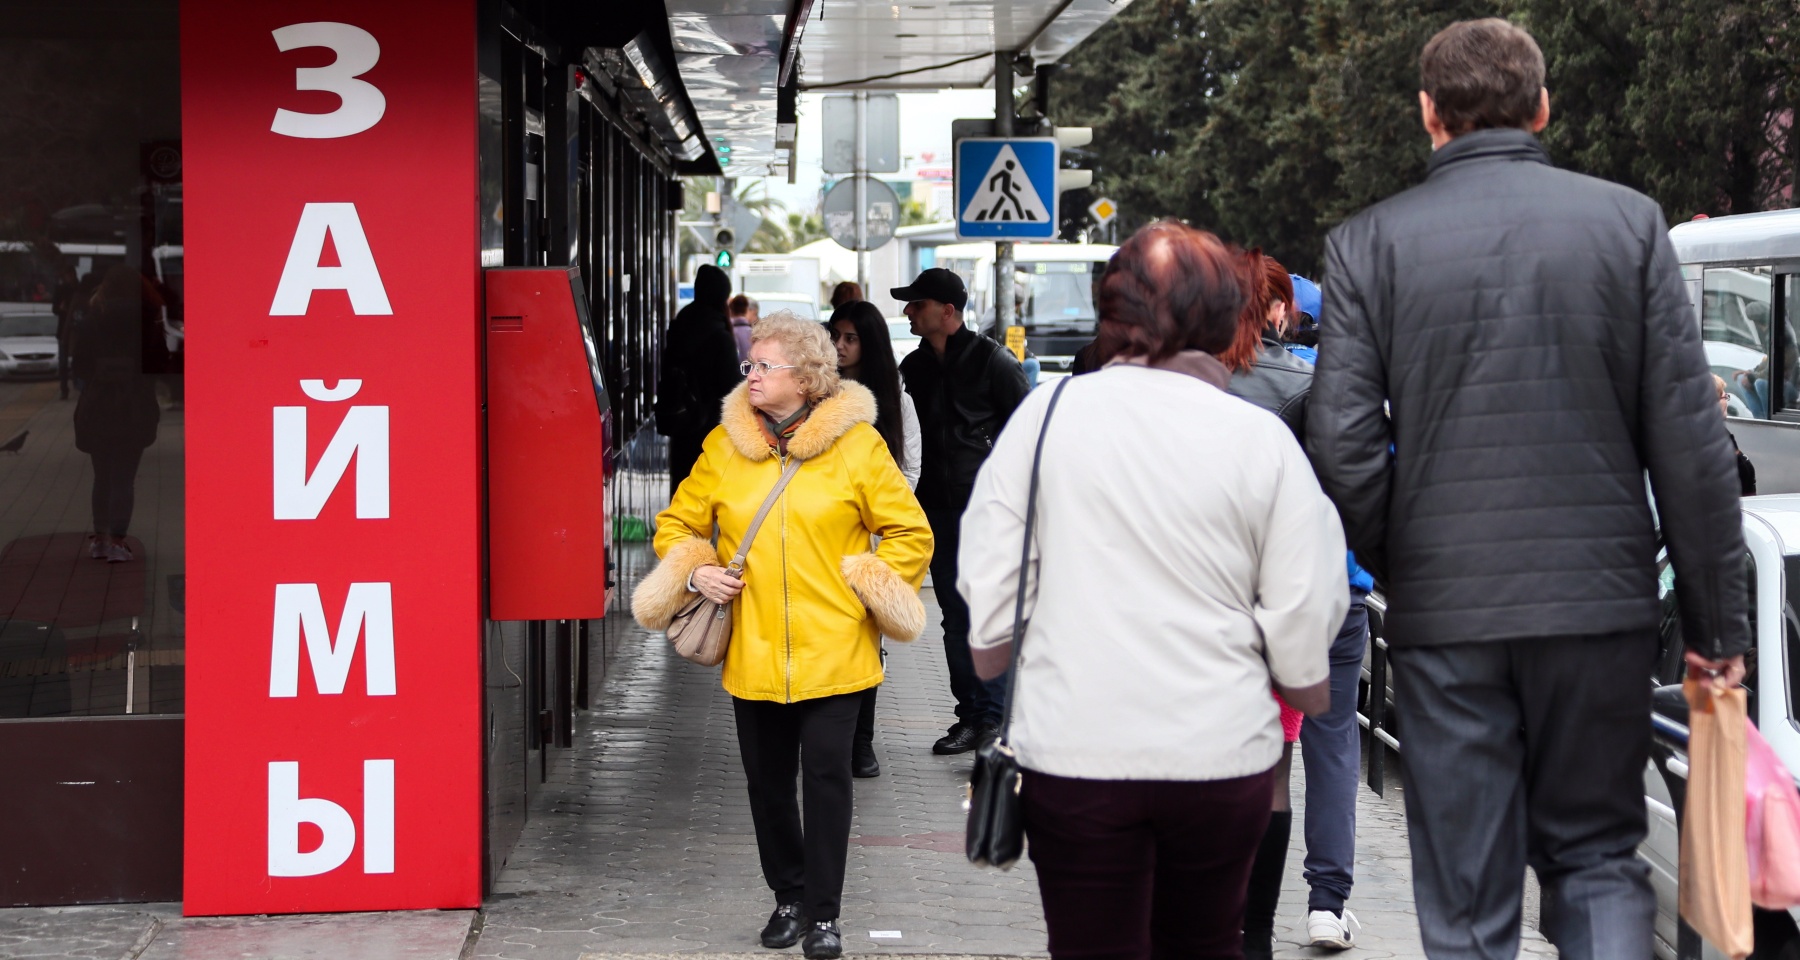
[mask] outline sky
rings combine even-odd
[[[949,90],[934,92],[899,92],[901,150],[903,169],[924,166],[950,166],[952,120],[968,118],[991,119],[994,115],[994,94],[992,90]],[[824,177],[821,168],[823,145],[821,121],[823,93],[803,93],[799,105],[797,182],[790,186],[784,179],[768,178],[764,182],[769,195],[786,206],[790,212],[809,213],[816,210]]]

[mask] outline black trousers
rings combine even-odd
[[[91,496],[94,533],[118,537],[126,536],[134,510],[135,477],[144,452],[143,448],[125,444],[96,449],[90,456],[94,473]]]
[[[998,726],[1002,719],[1007,678],[1005,674],[983,682],[976,672],[969,643],[970,609],[957,589],[961,509],[927,507],[926,514],[934,537],[934,551],[930,566],[935,595],[943,615],[943,639],[952,696],[956,699],[955,716],[963,723]]]
[[[670,489],[671,497],[690,473],[702,453],[706,432],[695,434],[678,434],[670,436],[668,449]]]
[[[1273,770],[1246,777],[1208,781],[1130,781],[1065,778],[1025,769],[1021,798],[1030,858],[1037,869],[1051,956],[1057,960],[1242,960],[1242,926],[1249,872],[1269,819]]]
[[[839,915],[852,817],[851,743],[863,694],[859,692],[784,704],[733,698],[738,736],[763,874],[778,904],[801,903],[810,921],[836,920]],[[797,774],[804,794],[804,826],[796,789]]]
[[[1634,855],[1647,830],[1643,780],[1650,742],[1650,676],[1657,647],[1654,630],[1613,634],[1395,648],[1392,654],[1416,906],[1426,954],[1433,960],[1512,960],[1518,953],[1525,865],[1531,864],[1542,887],[1541,928],[1565,960],[1638,960],[1651,956],[1655,903],[1646,865]]]

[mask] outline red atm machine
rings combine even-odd
[[[605,488],[606,444],[611,415],[598,357],[593,326],[578,268],[489,268],[485,274],[489,577],[490,619],[537,621],[603,618],[607,599]]]

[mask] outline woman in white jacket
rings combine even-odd
[[[962,525],[959,587],[972,608],[971,644],[978,674],[997,677],[1008,668],[1019,578],[1026,575],[1029,624],[1022,641],[1008,739],[1023,770],[1023,820],[1044,903],[1051,956],[1240,958],[1246,878],[1269,816],[1271,781],[1284,741],[1272,687],[1306,714],[1322,712],[1329,703],[1328,650],[1348,604],[1342,527],[1294,436],[1276,416],[1227,393],[1230,373],[1214,355],[1231,344],[1248,287],[1241,257],[1211,234],[1165,221],[1143,229],[1120,249],[1101,280],[1099,345],[1105,368],[1069,382],[1044,435],[1031,569],[1019,569],[1032,461],[1050,396],[1040,389],[1019,406],[979,475]]]
[[[871,391],[877,400],[876,430],[882,436],[909,486],[916,487],[921,471],[922,440],[914,402],[903,388],[885,317],[876,306],[860,299],[839,305],[826,326],[838,353],[840,377],[860,383]],[[879,776],[879,763],[873,747],[876,688],[866,690],[853,745],[852,766],[854,777],[865,778]]]

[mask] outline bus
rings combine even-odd
[[[1093,285],[1118,247],[1104,244],[1019,244],[1014,244],[1016,321],[1025,328],[1027,350],[1037,358],[1044,373],[1053,375],[1071,372],[1075,353],[1092,341],[1098,328]],[[935,265],[949,269],[963,278],[971,293],[964,321],[978,332],[1004,343],[1004,333],[994,326],[995,245],[990,241],[936,246]]]

